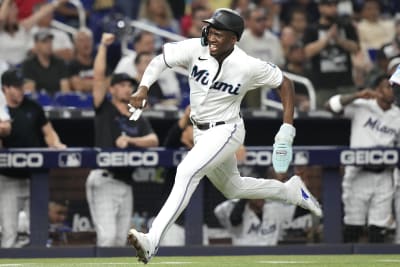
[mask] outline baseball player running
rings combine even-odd
[[[283,106],[283,123],[275,137],[273,156],[273,164],[276,172],[286,172],[292,157],[292,143],[295,136],[295,130],[293,126],[294,100],[294,93],[292,82],[284,76],[279,68],[275,65],[249,56],[235,44],[240,38],[244,29],[244,21],[238,13],[229,9],[217,9],[211,18],[204,21],[208,24],[203,30],[202,37],[165,44],[162,54],[155,57],[147,68],[138,89],[131,97],[130,104],[133,115],[142,108],[147,98],[148,88],[167,67],[183,66],[189,71],[191,114],[191,120],[194,126],[194,146],[178,166],[173,189],[147,234],[131,229],[128,236],[129,241],[137,251],[138,260],[146,263],[156,254],[160,241],[168,228],[184,210],[201,179],[206,175],[216,187],[228,198],[241,198],[254,199],[265,198],[278,199],[302,206],[320,217],[322,212],[318,204],[309,192],[299,176],[294,176],[285,183],[272,179],[258,179],[250,177],[241,177],[237,168],[235,152],[243,142],[245,137],[244,123],[240,115],[240,104],[247,91],[266,85],[279,90]]]

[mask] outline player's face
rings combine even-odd
[[[379,90],[381,94],[381,100],[388,104],[392,104],[395,100],[395,97],[393,89],[389,82],[390,81],[386,79],[384,80],[383,80],[379,86]]]
[[[111,87],[110,88],[113,99],[120,102],[129,103],[130,97],[132,93],[133,89],[131,82],[127,81],[123,81],[119,83],[118,83]]]
[[[226,53],[232,49],[236,41],[236,37],[233,32],[222,30],[218,30],[212,27],[210,27],[208,35],[208,39],[210,55],[211,55],[216,58],[226,55]]]
[[[13,86],[4,86],[5,89],[4,92],[6,98],[9,106],[13,107],[17,107],[18,106],[22,103],[24,96],[24,92],[22,88],[22,85],[21,87]]]

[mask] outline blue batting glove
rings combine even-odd
[[[275,143],[273,147],[272,161],[273,167],[276,173],[286,173],[292,160],[292,148],[290,144],[286,143]]]
[[[273,146],[272,163],[274,169],[276,173],[286,173],[290,164],[292,160],[292,145],[296,132],[294,127],[291,124],[283,123],[275,137],[275,142]]]

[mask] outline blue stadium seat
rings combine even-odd
[[[47,106],[51,106],[54,104],[52,98],[46,91],[42,90],[39,92],[29,93],[25,93],[26,96],[33,100],[34,100],[44,107]]]
[[[70,92],[66,93],[62,92],[58,92],[54,97],[54,102],[56,106],[66,107],[87,108],[92,108],[93,106],[93,98],[91,94],[78,92]]]

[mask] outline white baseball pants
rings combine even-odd
[[[345,173],[342,184],[342,198],[344,206],[344,223],[348,225],[357,225],[361,226],[368,225],[373,225],[381,227],[388,227],[392,214],[392,208],[394,188],[393,183],[393,171],[387,170],[381,173],[375,173],[361,170],[360,168],[349,166],[345,168]]]
[[[97,245],[102,247],[107,246],[125,246],[127,241],[126,237],[130,228],[133,209],[133,195],[131,186],[121,181],[114,179],[111,174],[104,170],[97,169],[90,172],[86,182],[86,194],[92,219],[95,226],[97,237]]]
[[[167,200],[154,221],[148,235],[154,246],[158,247],[159,243],[168,227],[173,223],[186,207],[194,191],[202,178],[206,175],[216,187],[220,191],[228,198],[245,198],[249,199],[266,198],[285,200],[288,198],[287,190],[282,182],[271,179],[260,179],[249,177],[241,177],[237,168],[235,153],[244,140],[245,134],[245,129],[242,119],[236,123],[220,125],[207,130],[202,131],[195,128],[194,135],[195,141],[195,145],[179,165],[177,171],[173,188]]]
[[[12,178],[0,174],[0,224],[2,229],[1,248],[11,248],[16,246],[17,237],[18,233],[18,215],[20,210],[24,209],[29,219],[30,209],[30,204],[29,200],[30,192],[30,183],[29,179]]]

